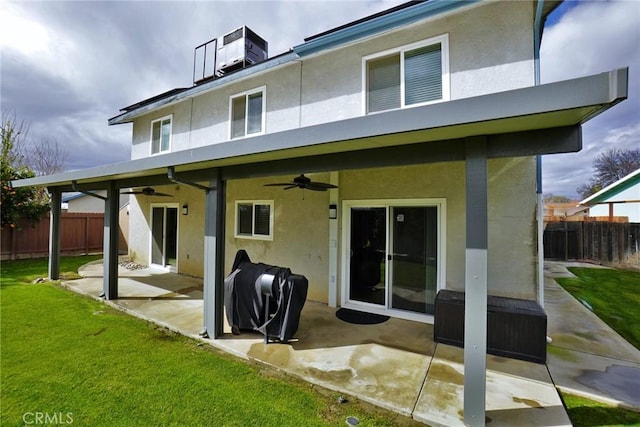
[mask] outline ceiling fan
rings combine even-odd
[[[285,183],[279,183],[265,184],[265,186],[284,186],[286,190],[294,188],[298,188],[311,190],[316,191],[326,191],[327,189],[338,188],[336,185],[326,183],[318,182],[314,182],[303,174],[293,179],[293,181]]]
[[[155,188],[149,187],[145,187],[139,190],[133,190],[125,192],[120,193],[123,194],[140,194],[148,196],[154,196],[171,197],[172,195],[164,193],[156,192]]]

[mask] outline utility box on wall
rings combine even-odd
[[[546,363],[546,339],[547,319],[546,314],[540,305],[534,301],[492,296],[487,297],[487,352],[494,355],[519,359],[539,363]],[[436,342],[463,347],[464,341],[465,293],[460,291],[442,290],[437,293],[435,304],[434,338]]]

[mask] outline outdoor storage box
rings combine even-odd
[[[546,363],[546,339],[547,319],[546,314],[540,305],[534,301],[492,296],[487,297],[487,352],[494,355],[519,359],[539,363]],[[464,343],[464,306],[465,296],[464,292],[448,290],[442,290],[437,293],[435,304],[434,338],[436,342],[463,347]]]

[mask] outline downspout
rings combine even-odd
[[[544,229],[542,181],[542,157],[538,154],[536,157],[536,178],[537,212],[537,254],[538,258],[537,273],[538,297],[538,302],[544,309],[544,250],[543,241]],[[542,19],[544,0],[538,0],[535,13],[534,28],[534,86],[540,86],[540,50],[544,23]]]

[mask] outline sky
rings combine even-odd
[[[245,25],[268,41],[270,57],[282,53],[303,42],[304,38],[400,4],[406,0],[342,0],[184,1],[0,1],[0,107],[2,111],[30,124],[29,139],[53,138],[68,148],[67,169],[71,171],[130,159],[131,124],[108,126],[106,122],[124,107],[174,88],[191,86],[193,81],[193,54],[196,46]],[[568,0],[551,14],[545,26],[541,51],[541,80],[543,84],[629,67],[629,98],[583,126],[583,150],[578,153],[543,156],[543,192],[577,198],[576,188],[593,176],[593,159],[612,148],[627,149],[640,147],[640,0],[577,1]]]

